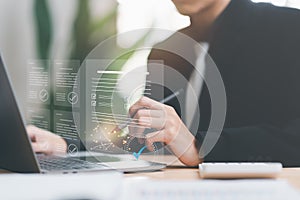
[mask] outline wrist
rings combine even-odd
[[[176,133],[172,140],[168,143],[167,144],[175,156],[179,158],[180,161],[186,165],[191,166],[196,166],[200,163],[203,161],[199,158],[199,156],[198,151],[195,144],[195,138],[189,131],[186,126],[185,126],[182,122],[180,126],[175,133],[174,131],[173,134]]]

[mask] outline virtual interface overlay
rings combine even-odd
[[[80,67],[80,62],[75,60],[67,60],[69,61],[61,60],[52,61],[46,60],[34,60],[28,62],[27,69],[27,124],[32,124],[38,127],[55,133],[68,140],[73,149],[71,151],[77,152],[80,148],[80,140],[78,136],[78,130],[80,130],[80,123],[76,124],[73,116],[77,116],[76,120],[80,119],[79,110],[80,103],[79,90],[79,86],[80,82],[77,78],[77,72]],[[73,92],[74,88],[77,89],[78,93]]]
[[[153,47],[153,43],[145,43],[138,48],[133,46],[134,51],[116,47],[116,42],[120,38],[129,38],[147,32],[160,35],[173,35],[173,31],[151,28],[132,31],[119,35],[114,36],[102,42],[90,52],[83,63],[74,60],[60,61],[37,60],[28,62],[27,87],[28,85],[27,96],[28,107],[27,114],[27,123],[53,131],[72,142],[68,149],[69,153],[74,153],[83,146],[89,151],[94,151],[118,153],[130,153],[137,158],[142,153],[148,153],[145,147],[145,135],[156,130],[145,128],[142,133],[138,130],[132,132],[132,127],[136,124],[126,122],[133,116],[128,116],[128,108],[144,94],[158,101],[162,101],[170,95],[181,92],[170,105],[174,107],[185,123],[186,118],[190,113],[185,112],[186,103],[196,102],[195,115],[191,114],[193,121],[198,122],[200,118],[199,97],[193,86],[182,73],[161,60],[152,60],[145,66],[130,66],[134,65],[143,65],[144,61],[128,62],[128,57],[143,51],[148,51]],[[157,50],[169,52],[179,56],[194,66],[194,71],[206,85],[211,102],[211,118],[199,152],[199,157],[203,158],[210,152],[220,137],[225,120],[226,106],[226,96],[224,84],[220,72],[212,59],[207,53],[207,49],[201,44],[184,34],[177,31],[173,38],[193,51],[200,51],[204,54],[197,59],[192,56],[190,51],[182,51],[183,48],[174,48],[170,46],[157,46]],[[168,144],[154,143],[155,154],[169,150]],[[192,123],[188,128],[193,135],[197,134],[199,123]],[[189,97],[190,101],[186,101],[186,89],[191,89]],[[197,69],[205,66],[205,73]],[[158,87],[162,94],[155,94]],[[153,63],[155,67],[150,67]]]
[[[130,106],[138,100],[142,95],[151,94],[149,83],[145,81],[148,74],[145,67],[139,67],[129,71],[121,71],[119,70],[123,62],[122,60],[112,62],[109,60],[88,60],[86,63],[86,87],[85,91],[86,103],[86,146],[88,150],[93,151],[118,152],[128,152],[137,151],[145,145],[141,138],[137,138],[136,133],[130,133],[128,127],[135,125],[128,113]],[[123,126],[125,127],[122,129],[115,128],[119,126]],[[142,141],[137,142],[138,139]],[[103,66],[108,66],[104,68]]]
[[[80,67],[79,61],[71,60],[69,61],[29,61],[28,65],[27,82],[27,124],[32,124],[36,126],[53,132],[61,136],[69,141],[68,153],[73,154],[84,148],[89,151],[112,153],[127,153],[138,152],[156,154],[162,146],[161,144],[154,144],[154,152],[150,152],[145,148],[145,133],[154,131],[148,128],[141,133],[133,133],[128,130],[130,126],[138,128],[138,124],[135,123],[128,114],[129,108],[143,95],[151,96],[151,82],[147,81],[148,73],[145,66],[126,71],[121,70],[123,61],[97,60],[88,60]],[[47,63],[46,67],[43,63]]]

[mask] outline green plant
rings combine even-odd
[[[53,37],[53,33],[52,22],[49,9],[47,0],[35,0],[34,3],[34,20],[36,25],[37,47],[37,52],[38,58],[44,60],[44,67],[48,67],[45,60],[49,58],[50,50]]]

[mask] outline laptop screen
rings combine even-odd
[[[0,125],[1,129],[0,134],[0,168],[10,170],[8,171],[35,173],[39,172],[39,169],[26,132],[22,118],[19,111],[18,106],[11,87],[10,82],[1,57],[0,58]]]

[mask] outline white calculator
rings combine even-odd
[[[199,164],[199,170],[200,176],[201,178],[224,179],[247,178],[275,178],[279,175],[282,170],[282,164],[280,163],[266,163],[258,162],[252,163],[250,162],[234,163],[228,162],[230,163],[205,163]]]

